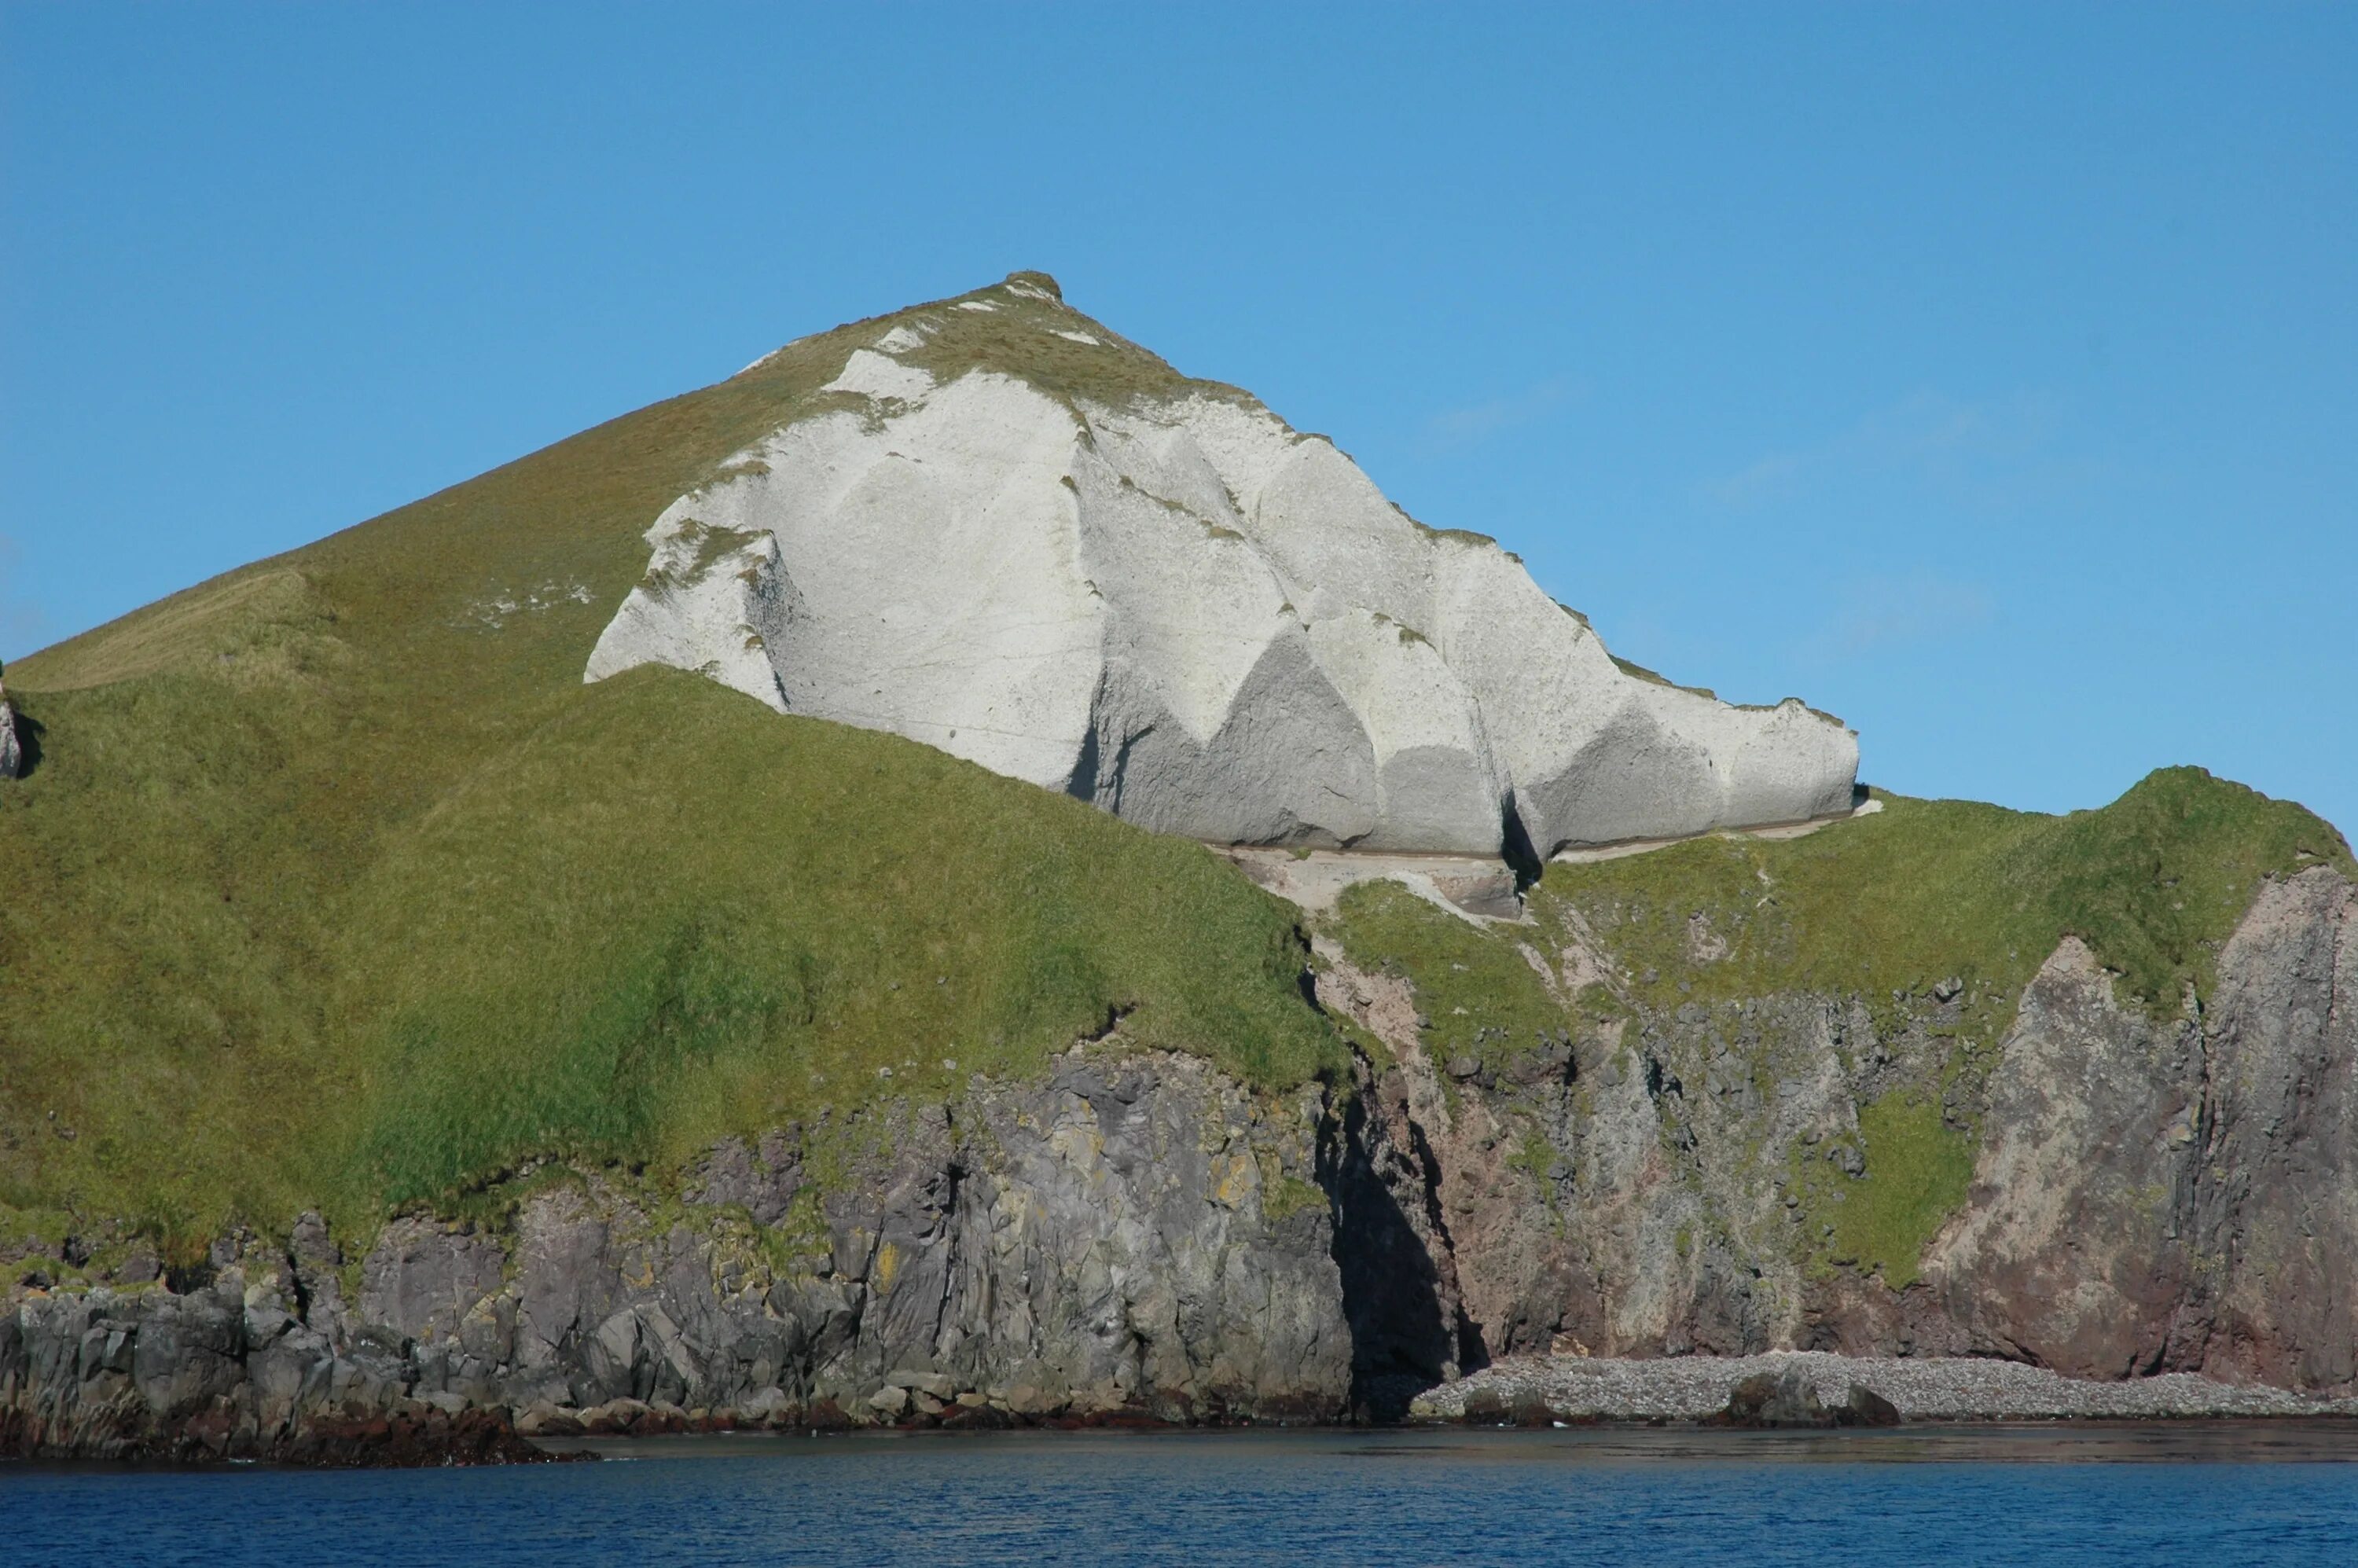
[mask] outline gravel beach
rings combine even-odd
[[[1409,1407],[1412,1422],[1497,1423],[1565,1421],[1697,1420],[1723,1409],[1735,1384],[1753,1374],[1801,1371],[1828,1406],[1841,1402],[1855,1381],[1892,1401],[1906,1421],[2100,1420],[2292,1416],[2358,1416],[2358,1399],[2323,1399],[2262,1386],[2227,1384],[2195,1374],[2175,1373],[2120,1381],[2080,1380],[2017,1363],[1979,1358],[1862,1358],[1821,1352],[1780,1352],[1739,1357],[1596,1358],[1575,1357],[1513,1357],[1422,1393]]]

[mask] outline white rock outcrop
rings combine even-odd
[[[6,697],[5,685],[0,685],[0,780],[13,780],[20,776],[23,765],[23,752],[16,729],[13,710]]]
[[[1856,737],[1797,700],[1747,708],[1626,673],[1584,621],[1542,593],[1515,557],[1480,536],[1432,531],[1402,513],[1328,439],[1296,432],[1244,394],[1180,377],[1061,302],[1033,274],[880,324],[798,414],[654,520],[650,569],[601,635],[584,675],[591,682],[650,661],[702,672],[776,708],[903,734],[1010,775],[1076,795],[1147,827],[1215,841],[1495,855],[1807,819],[1850,808]],[[1117,378],[1101,402],[1068,363],[1100,354],[1160,370],[1162,381]],[[994,335],[940,377],[924,362],[968,330]],[[1029,374],[1021,347],[1028,335],[1055,340],[1059,376]]]

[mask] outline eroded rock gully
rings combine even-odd
[[[2358,1385],[2358,893],[2331,870],[2266,882],[2223,952],[2209,1007],[2161,1022],[2118,1000],[2090,953],[2068,938],[2042,966],[1997,1048],[1944,1075],[1963,996],[1947,985],[1872,1012],[1857,999],[1788,993],[1628,1016],[1482,1062],[1428,1060],[1408,983],[1326,957],[1317,996],[1377,1042],[1345,1081],[1256,1097],[1194,1058],[1088,1044],[1032,1084],[977,1082],[952,1105],[890,1105],[713,1149],[674,1198],[613,1173],[526,1172],[495,1228],[416,1214],[392,1223],[355,1261],[308,1216],[284,1244],[233,1236],[193,1275],[70,1292],[20,1289],[0,1321],[0,1449],[16,1454],[193,1456],[252,1454],[338,1461],[518,1457],[524,1433],[738,1424],[1008,1423],[1044,1421],[1321,1421],[1398,1415],[1417,1390],[1509,1356],[1654,1357],[1813,1348],[1866,1357],[1985,1355],[2096,1379],[2180,1370],[2330,1392]],[[1976,1136],[1969,1186],[1903,1268],[1846,1260],[1828,1215],[1892,1173],[1861,1138],[1860,1109],[1912,1086]],[[1601,959],[1533,955],[1571,990]]]

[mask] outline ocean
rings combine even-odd
[[[2267,1422],[2104,1427],[1922,1428],[1880,1433],[1776,1433],[1607,1427],[1552,1431],[1109,1433],[687,1438],[601,1444],[606,1463],[468,1470],[315,1472],[250,1466],[197,1469],[0,1465],[0,1558],[13,1564],[356,1564],[1120,1563],[1559,1564],[2137,1563],[2285,1564],[2358,1562],[2358,1422]]]

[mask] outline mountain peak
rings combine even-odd
[[[1009,273],[1001,286],[1015,292],[1030,291],[1042,293],[1059,303],[1063,302],[1063,292],[1057,281],[1046,272],[1035,270],[1020,270]]]

